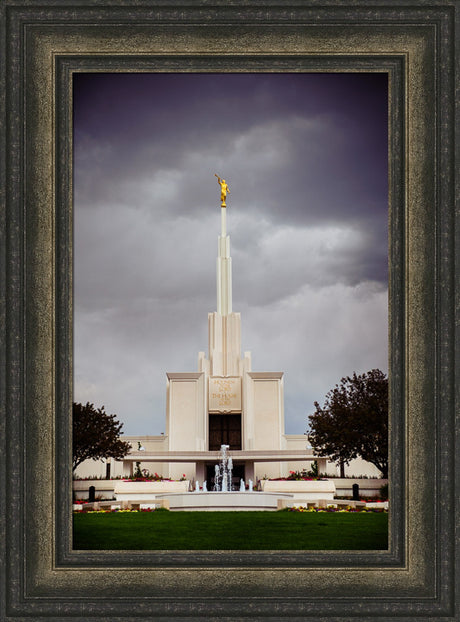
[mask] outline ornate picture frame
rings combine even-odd
[[[175,619],[370,619],[403,618],[455,620],[456,611],[454,576],[455,550],[454,442],[455,438],[454,317],[455,306],[454,221],[455,20],[459,12],[453,1],[436,1],[416,7],[405,2],[294,2],[287,4],[218,0],[212,4],[141,1],[57,3],[52,0],[5,0],[2,6],[4,107],[2,182],[7,202],[2,225],[5,270],[2,274],[4,343],[3,361],[2,476],[5,493],[1,527],[4,546],[1,619]],[[72,396],[72,73],[76,71],[267,71],[387,71],[390,79],[390,284],[390,542],[389,551],[293,551],[231,552],[73,551],[71,544],[70,416]]]

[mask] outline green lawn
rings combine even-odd
[[[388,513],[357,513],[257,512],[180,512],[156,511],[151,512],[74,514],[74,548],[100,550],[340,550],[377,550],[388,549]]]

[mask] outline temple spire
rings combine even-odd
[[[230,193],[227,183],[217,175],[215,175],[221,188],[221,234],[218,239],[217,276],[217,313],[225,317],[232,312],[232,276],[230,250],[230,239],[226,232],[226,200],[227,192]]]

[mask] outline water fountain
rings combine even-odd
[[[242,478],[237,486],[233,488],[232,479],[233,461],[228,452],[230,445],[221,445],[219,456],[220,462],[215,467],[214,484],[212,490],[208,491],[205,479],[200,490],[200,483],[197,479],[191,492],[181,493],[167,493],[155,494],[154,500],[159,502],[165,498],[171,510],[202,511],[236,511],[277,510],[280,500],[292,501],[294,494],[275,491],[271,492],[255,491],[253,485],[253,480],[248,478],[248,489],[246,489],[246,481]]]
[[[213,491],[222,492],[232,492],[232,470],[233,468],[232,457],[227,454],[227,450],[229,449],[229,445],[221,445],[220,454],[220,464],[215,464],[215,479]]]

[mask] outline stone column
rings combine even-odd
[[[132,477],[133,473],[133,462],[131,461],[123,461],[123,477]]]

